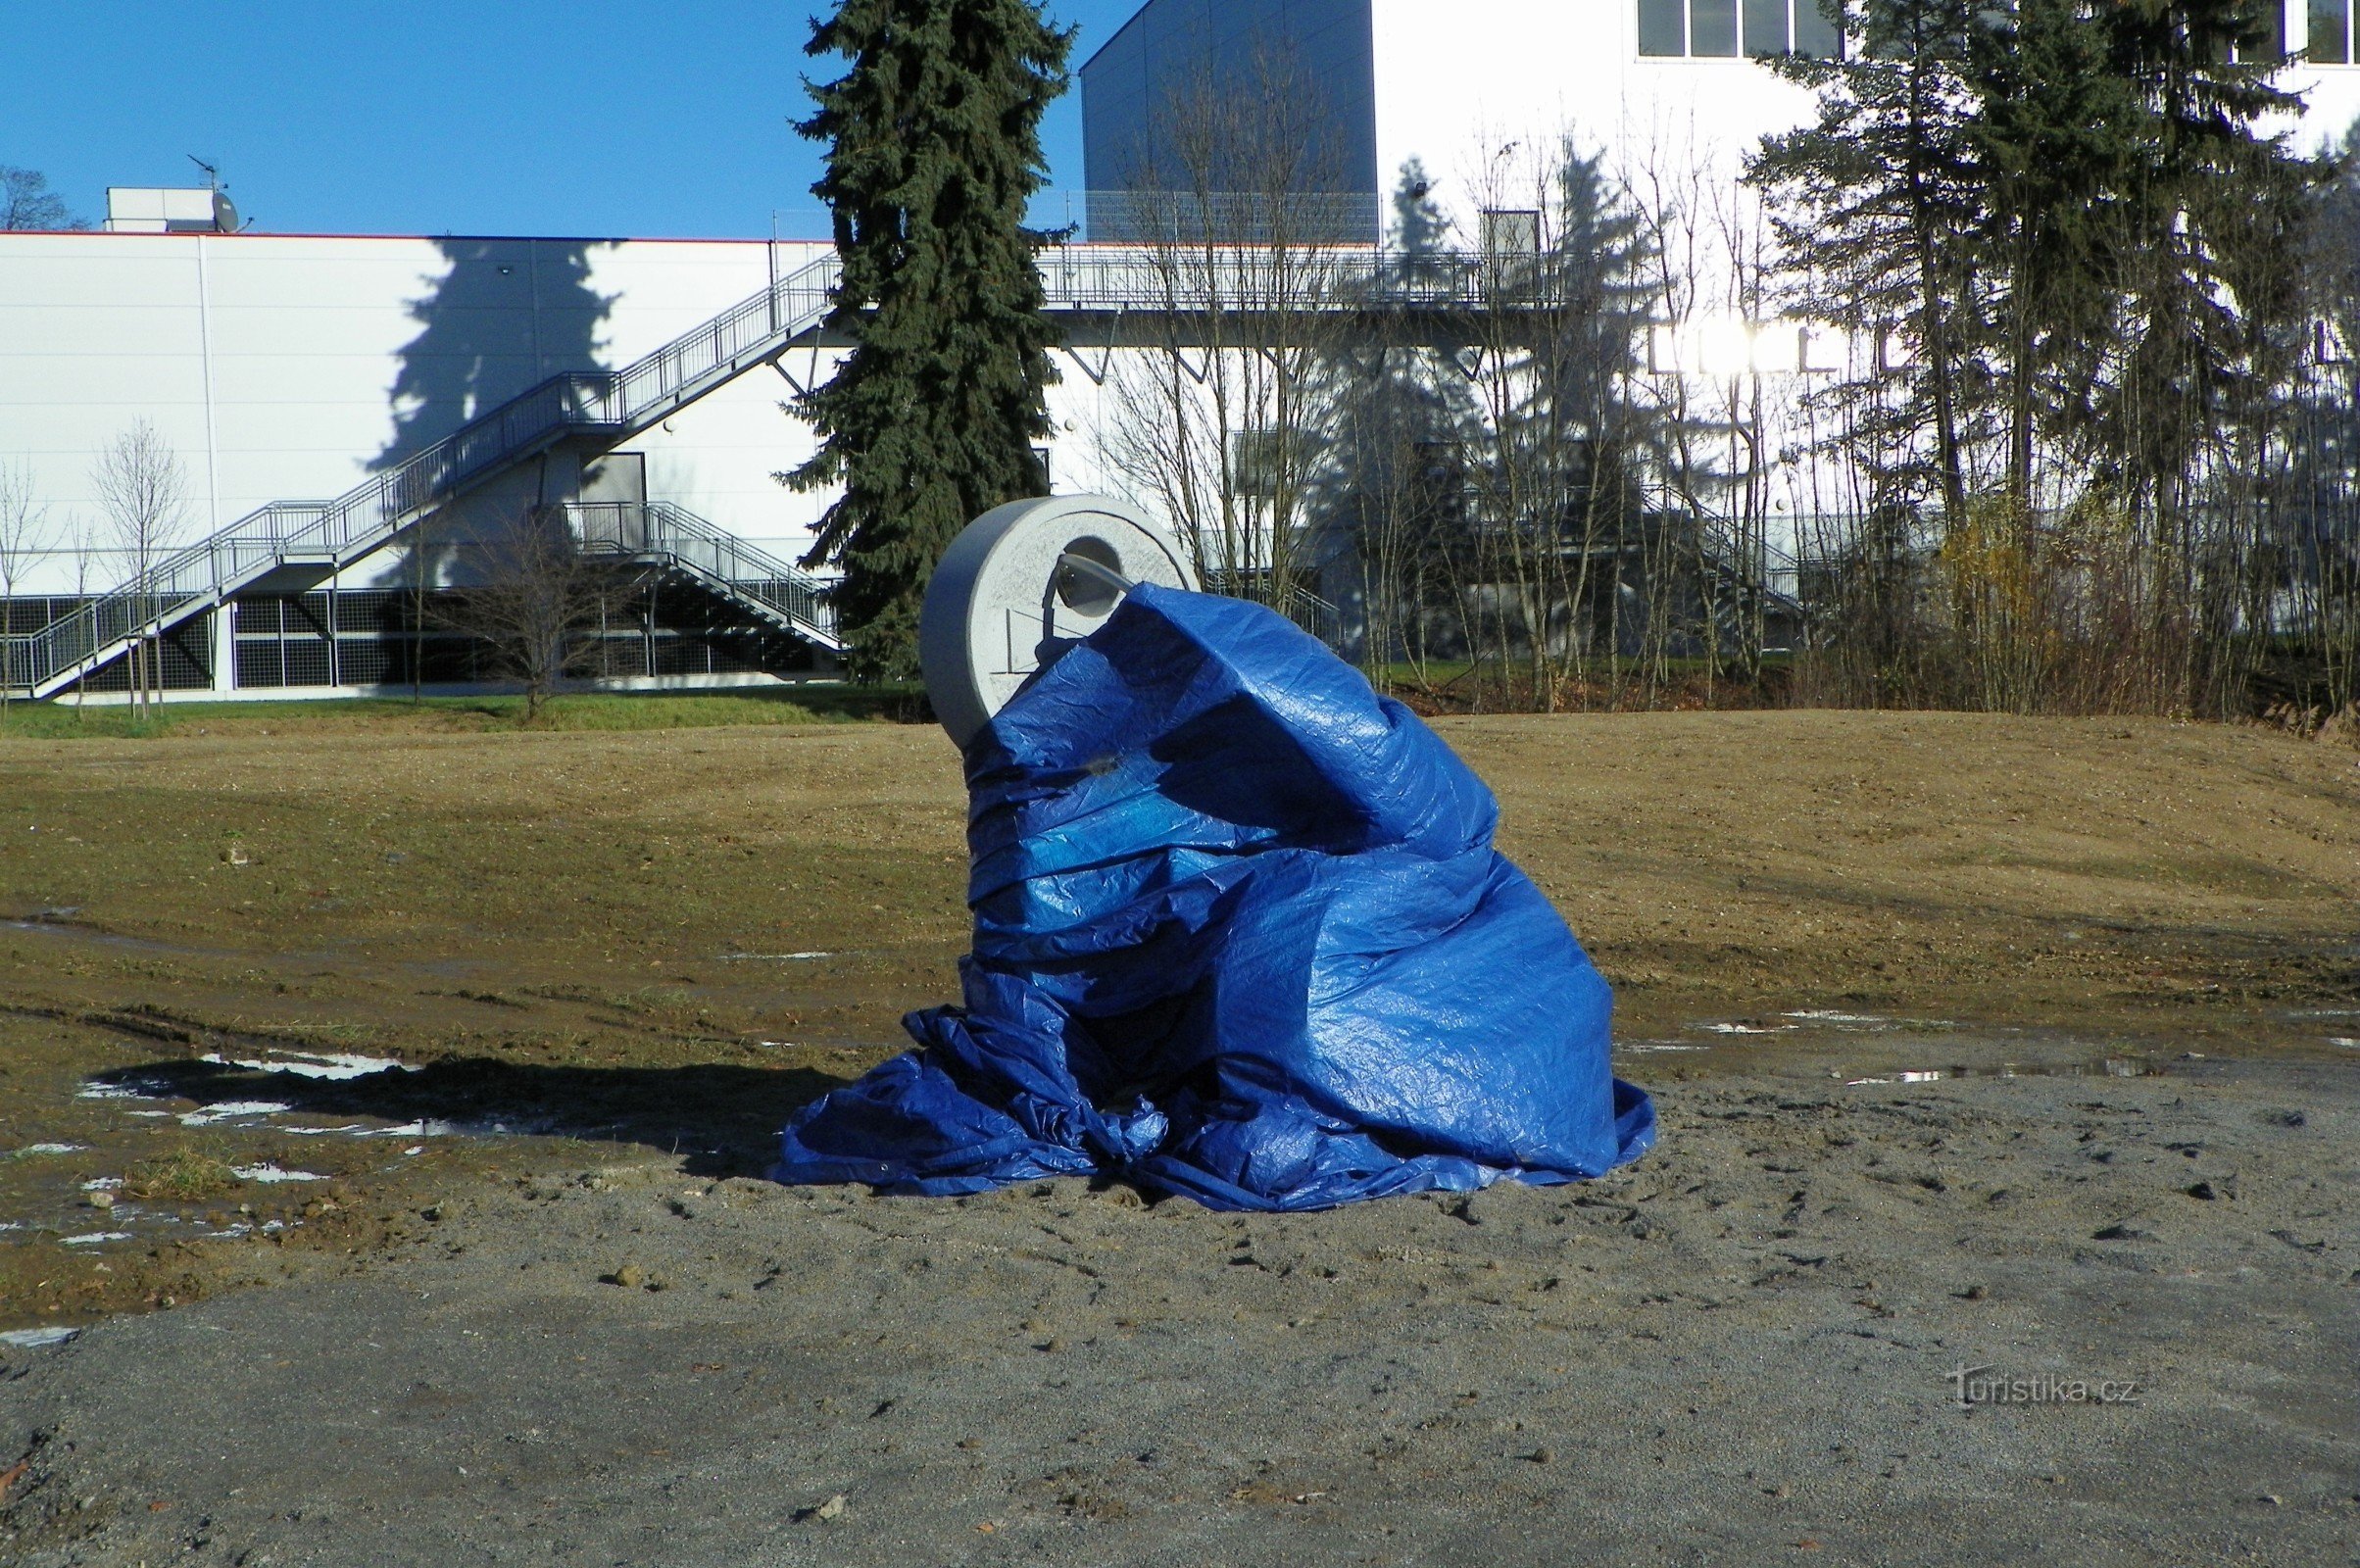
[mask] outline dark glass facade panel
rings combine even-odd
[[[1639,52],[1642,56],[1678,57],[1686,54],[1686,0],[1638,0]]]
[[[2351,60],[2349,28],[2350,0],[2309,0],[2309,43],[2307,58],[2316,63],[2349,64]]]
[[[1691,0],[1690,23],[1690,54],[1696,57],[1736,57],[1739,53],[1739,24],[1737,0]]]
[[[1743,0],[1742,13],[1744,53],[1753,57],[1770,57],[1789,53],[1792,41],[1789,34],[1787,0]]]

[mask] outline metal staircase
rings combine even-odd
[[[832,609],[825,602],[822,585],[798,569],[670,502],[645,503],[577,503],[564,508],[577,541],[586,554],[671,570],[797,637],[832,652],[842,652]]]
[[[331,571],[369,555],[459,495],[567,440],[588,437],[608,446],[626,440],[737,376],[771,361],[823,320],[839,269],[833,256],[815,261],[620,370],[567,373],[550,378],[330,502],[270,504],[158,563],[33,633],[0,638],[0,686],[40,698],[53,695],[142,640],[212,609],[271,573],[292,566]],[[713,569],[736,555],[746,566],[759,555],[678,509],[669,509],[660,535],[679,545],[671,559],[757,609],[783,617],[785,600],[816,587],[766,556],[759,564],[804,585],[776,601],[740,593],[736,580]],[[838,646],[817,612],[799,612],[796,634]]]

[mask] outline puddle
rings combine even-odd
[[[156,1100],[170,1097],[170,1086],[152,1081],[110,1083],[86,1082],[76,1092],[76,1098],[84,1100]]]
[[[124,1231],[104,1231],[62,1237],[59,1244],[68,1247],[78,1247],[93,1246],[115,1242],[132,1240],[131,1233]]]
[[[773,954],[729,954],[719,956],[717,961],[804,961],[830,958],[841,955],[832,952],[812,951],[805,952]]]
[[[79,1144],[51,1142],[53,1143],[37,1143],[15,1151],[11,1157],[22,1157],[70,1154],[85,1151],[88,1146]]]
[[[2089,1061],[2057,1063],[2004,1063],[1989,1067],[1952,1066],[1925,1069],[1912,1069],[1846,1079],[1846,1086],[1908,1084],[1971,1078],[2058,1077],[2099,1076],[2125,1078],[2162,1076],[2164,1069],[2147,1055],[2120,1054]]]
[[[33,919],[0,919],[0,929],[36,934],[151,956],[201,956],[201,950],[104,932],[74,922],[79,908],[44,911]]]
[[[0,1344],[19,1348],[37,1348],[59,1345],[74,1338],[82,1331],[75,1327],[47,1326],[4,1331],[0,1331]]]
[[[1714,1022],[1697,1025],[1701,1030],[1708,1033],[1730,1036],[1750,1036],[1769,1035],[1792,1032],[1800,1028],[1799,1024],[1758,1025],[1736,1022]]]
[[[283,1073],[316,1080],[344,1081],[392,1070],[417,1071],[421,1070],[394,1059],[342,1053],[320,1054],[278,1052],[265,1057],[249,1059],[208,1054],[199,1058],[204,1062],[269,1073]]]
[[[2347,1049],[2360,1049],[2360,1038],[2351,1037],[2330,1036],[2327,1041],[2331,1046]]]
[[[232,1173],[241,1180],[261,1184],[296,1183],[320,1181],[327,1179],[317,1173],[299,1170],[287,1170],[274,1163],[265,1163],[247,1166],[232,1166]]]
[[[254,1101],[218,1102],[198,1110],[179,1113],[177,1118],[181,1125],[192,1127],[210,1125],[228,1120],[276,1114],[288,1111],[292,1108],[287,1102]]]

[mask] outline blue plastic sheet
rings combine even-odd
[[[968,750],[973,953],[962,961],[963,1005],[912,1013],[905,1023],[920,1047],[805,1108],[787,1127],[774,1176],[783,1182],[867,1182],[888,1193],[963,1194],[1038,1177],[1104,1174],[1229,1209],[1306,1210],[1401,1192],[1477,1189],[1504,1177],[1549,1184],[1594,1176],[1646,1151],[1655,1132],[1650,1102],[1608,1071],[1609,990],[1551,905],[1492,845],[1498,808],[1488,789],[1428,727],[1282,616],[1243,601],[1139,586],[1099,632],[1063,652],[1015,696]]]

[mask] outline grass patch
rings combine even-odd
[[[214,734],[242,735],[342,731],[372,733],[475,733],[523,728],[552,732],[637,731],[755,725],[795,725],[854,721],[922,722],[930,716],[917,687],[830,685],[673,693],[574,693],[552,698],[528,726],[522,696],[331,699],[316,701],[168,704],[143,723],[122,705],[75,707],[70,700],[12,704],[0,720],[0,737],[42,740],[143,739]]]
[[[221,1160],[184,1149],[159,1158],[138,1163],[124,1182],[123,1193],[136,1200],[186,1202],[200,1201],[230,1190],[240,1183],[233,1170]]]

